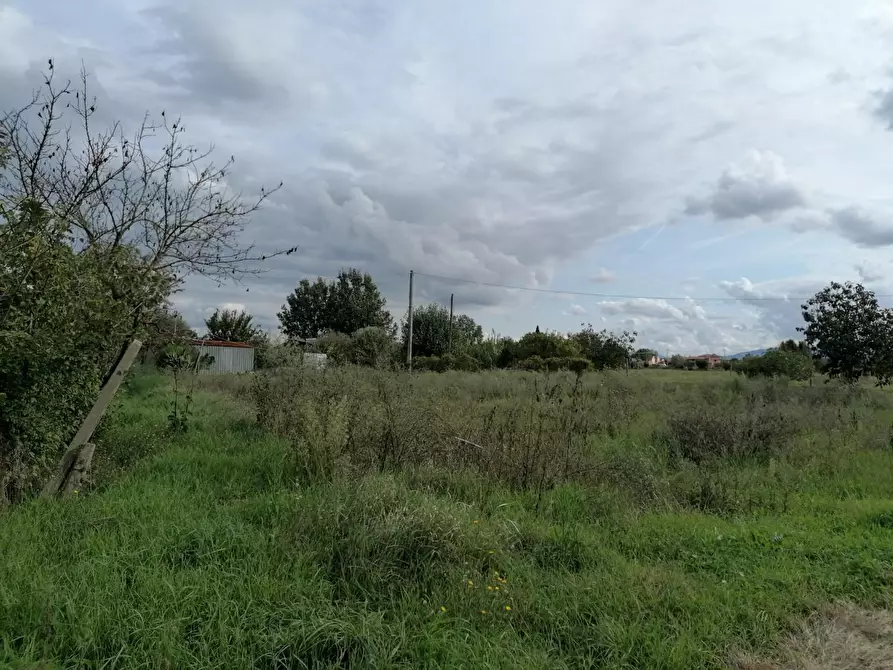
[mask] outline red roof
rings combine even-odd
[[[200,339],[190,339],[190,344],[197,346],[222,347],[241,348],[254,348],[251,344],[240,342],[233,342],[216,340]]]

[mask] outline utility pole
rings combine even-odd
[[[450,311],[449,330],[448,349],[448,353],[452,354],[453,325],[454,303],[454,294],[451,294],[450,303]]]
[[[414,271],[410,269],[409,278],[409,293],[408,316],[408,336],[407,359],[407,363],[409,371],[412,372],[412,356],[413,334],[413,283]]]

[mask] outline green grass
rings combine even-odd
[[[728,389],[727,374],[651,373],[610,379],[619,394],[633,393],[639,406],[623,431],[599,423],[586,445],[605,467],[597,478],[565,478],[544,490],[519,486],[513,474],[411,459],[378,469],[349,463],[311,476],[301,465],[303,452],[288,431],[277,437],[255,424],[249,391],[228,380],[227,391],[200,390],[188,434],[172,437],[163,433],[170,396],[158,378],[135,379],[102,432],[96,487],[69,501],[24,503],[0,518],[0,666],[19,668],[404,668],[427,667],[558,668],[724,668],[738,652],[765,652],[798,617],[839,598],[874,607],[890,605],[893,547],[893,456],[885,443],[893,402],[871,389],[850,404],[822,406],[828,440],[805,428],[786,450],[765,458],[696,468],[669,459],[659,438],[667,414]],[[467,395],[480,405],[521,383],[506,375],[424,375],[416,381],[451,406]],[[706,485],[725,502],[717,508],[690,502]],[[793,408],[800,390],[757,388]]]

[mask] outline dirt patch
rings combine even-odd
[[[893,670],[893,610],[867,610],[843,603],[818,612],[805,621],[783,642],[774,658],[770,660],[755,660],[751,658],[740,658],[733,667],[744,670]]]

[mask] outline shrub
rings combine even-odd
[[[715,459],[765,457],[780,451],[788,440],[798,431],[797,417],[783,410],[776,404],[768,404],[761,402],[751,402],[743,407],[718,407],[714,405],[705,405],[670,417],[663,439],[670,447],[673,454],[698,464]]]
[[[168,285],[167,278],[151,272],[141,272],[141,261],[134,249],[122,247],[109,251],[92,248],[76,254],[66,241],[67,226],[47,217],[38,206],[25,207],[18,213],[0,212],[0,397],[0,504],[21,500],[46,478],[93,402],[123,347],[140,327],[133,314],[160,302]]]
[[[388,331],[384,328],[372,327],[367,327],[357,330],[352,337],[352,358],[354,363],[371,367],[380,368],[388,367],[392,359],[392,351],[396,344]]]
[[[314,346],[320,353],[325,353],[329,361],[336,365],[343,365],[352,362],[353,356],[353,343],[350,336],[340,333],[328,333],[318,338]]]
[[[540,356],[534,355],[519,362],[518,365],[520,369],[532,371],[543,371],[545,368],[545,361]]]
[[[709,366],[709,364],[707,360],[703,359],[697,359],[695,362],[695,366],[700,370],[707,370]]]
[[[481,365],[477,359],[467,353],[461,353],[456,357],[454,367],[453,369],[469,372],[477,372],[481,370]]]
[[[807,380],[812,376],[814,369],[813,361],[808,355],[798,352],[775,350],[770,350],[763,355],[747,357],[741,361],[738,371],[749,377],[763,376],[768,377],[785,377],[795,380]]]

